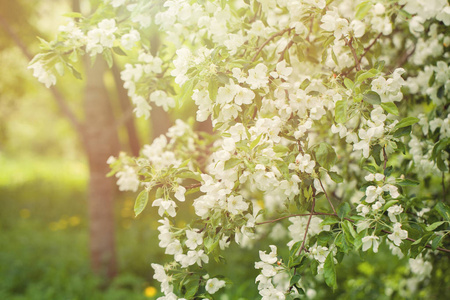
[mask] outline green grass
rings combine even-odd
[[[117,246],[119,270],[119,276],[104,290],[101,279],[92,274],[89,266],[87,204],[86,192],[87,180],[87,168],[83,162],[27,158],[15,160],[0,156],[0,246],[0,299],[74,299],[152,299],[144,296],[145,288],[154,284],[150,266],[151,256],[159,256],[160,248],[153,248],[156,232],[149,230],[148,222],[134,222],[129,211],[130,197],[117,200]]]

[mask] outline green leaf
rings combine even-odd
[[[180,97],[178,97],[178,106],[181,106],[181,104],[191,98],[195,84],[195,79],[191,79],[189,80],[183,84],[182,89],[181,87]]]
[[[444,96],[445,86],[443,85],[439,87],[437,91],[437,94],[436,94],[438,98],[442,99]]]
[[[374,174],[378,172],[377,171],[375,167],[371,165],[367,165],[363,167],[363,169],[369,171],[369,172]]]
[[[399,112],[397,107],[394,103],[390,102],[384,102],[386,103],[381,103],[381,107],[387,112],[397,116],[399,115]]]
[[[199,286],[199,282],[197,277],[195,277],[190,280],[185,285],[186,291],[184,297],[184,298],[188,299],[192,299],[196,294],[198,290]]]
[[[250,149],[253,150],[258,144],[261,139],[263,134],[260,134],[250,145]]]
[[[236,166],[242,162],[242,160],[237,158],[231,158],[225,162],[224,166],[224,170],[227,170],[232,168]]]
[[[217,97],[218,89],[218,81],[215,75],[213,76],[211,76],[209,81],[208,88],[209,96],[212,101],[215,101]]]
[[[344,81],[344,83],[347,88],[347,89],[352,90],[353,90],[354,86],[354,85],[353,81],[348,78],[345,78]]]
[[[336,65],[337,66],[339,66],[339,64],[336,56],[332,48],[331,50],[332,58],[334,62]]]
[[[332,225],[340,222],[337,218],[329,216],[330,217],[326,217],[320,224],[322,226],[328,225]]]
[[[328,172],[328,174],[333,181],[337,183],[342,183],[343,181],[343,177],[337,173],[335,172]]]
[[[136,217],[144,210],[148,202],[148,192],[145,188],[144,190],[140,192],[140,193],[136,199],[134,208],[135,216]]]
[[[111,68],[113,64],[113,60],[112,53],[110,49],[106,49],[103,53],[103,56],[107,63],[109,68]]]
[[[305,79],[301,84],[299,88],[300,89],[304,90],[310,85],[311,81],[309,79]]]
[[[374,159],[377,164],[378,165],[380,166],[382,162],[380,158],[380,155],[382,147],[378,144],[377,144],[372,147],[371,155]]]
[[[301,277],[301,275],[297,273],[298,274],[293,275],[290,280],[290,286],[292,286],[296,284],[297,284]]]
[[[220,238],[220,234],[219,236],[218,234],[213,237],[215,238],[209,237],[204,239],[204,244],[207,250],[207,253],[205,254],[208,254],[215,250],[219,244]]]
[[[434,161],[439,153],[440,156],[440,152],[446,148],[447,148],[448,145],[450,145],[450,138],[446,138],[438,141],[434,146],[432,151],[432,155],[431,157]]]
[[[323,269],[324,273],[324,277],[326,284],[334,290],[337,288],[336,269],[335,269],[333,253],[330,251],[325,261]]]
[[[347,100],[340,100],[336,102],[335,107],[335,121],[338,123],[345,123],[347,119]]]
[[[82,76],[81,75],[72,65],[68,64],[67,65],[71,71],[74,77],[80,80],[82,79]]]
[[[439,203],[435,206],[435,210],[447,221],[450,221],[450,210],[448,206],[442,202],[437,202]]]
[[[83,15],[81,13],[75,12],[69,12],[71,13],[66,13],[61,16],[72,18],[83,18]]]
[[[122,47],[117,47],[119,46],[115,47],[112,48],[115,54],[116,53],[118,55],[123,56],[127,56],[127,54],[120,48]]]
[[[337,211],[338,215],[341,220],[348,215],[348,214],[351,210],[349,203],[345,202],[339,206]]]
[[[404,180],[400,180],[396,182],[397,185],[404,186],[416,186],[420,184],[420,182],[414,180],[406,179],[402,179]]]
[[[441,242],[444,236],[442,234],[441,236],[437,236],[433,239],[432,244],[432,246],[431,244],[433,250],[436,250],[439,245]]]
[[[365,1],[356,6],[356,8],[355,19],[360,20],[361,20],[365,17],[372,7],[372,3],[369,1]]]
[[[365,80],[369,78],[375,77],[379,72],[379,71],[375,69],[371,69],[371,70],[364,72],[357,76],[355,83],[357,83],[355,84],[361,83]]]
[[[288,147],[280,144],[276,144],[278,145],[273,146],[273,151],[277,153],[287,153],[291,150]]]
[[[418,120],[420,119],[413,117],[407,117],[403,119],[400,122],[395,125],[394,129],[396,129],[406,127],[414,124],[420,121]]]
[[[363,95],[363,101],[364,101],[370,104],[374,105],[378,105],[381,103],[381,99],[379,95],[375,92],[371,91],[369,91]]]
[[[436,77],[436,73],[434,70],[432,74],[430,77],[428,82],[428,86],[430,87],[434,84]]]
[[[385,211],[390,207],[399,202],[397,201],[399,200],[392,200],[388,201],[383,207],[384,212]]]
[[[345,220],[345,221],[341,223],[342,228],[346,238],[349,243],[352,244],[354,240],[357,235],[354,229],[352,224],[347,220]]]
[[[440,171],[445,172],[447,171],[447,167],[444,162],[441,155],[438,155],[436,161],[436,163]]]
[[[346,239],[344,234],[340,234],[336,237],[335,242],[336,246],[338,246],[341,250],[342,252],[347,253],[351,250],[352,250],[352,248],[348,243]]]
[[[412,128],[412,126],[411,125],[406,127],[400,128],[393,133],[393,137],[398,138],[402,136],[405,136],[410,135]]]
[[[325,143],[320,143],[314,150],[315,157],[317,162],[324,168],[326,169],[330,169],[335,163],[337,159],[337,156],[334,150],[329,144]]]
[[[70,55],[69,55],[68,59],[73,62],[77,62],[78,60],[78,52],[74,49]]]
[[[426,227],[427,232],[428,231],[432,231],[436,229],[438,227],[445,223],[445,221],[439,221],[441,222],[436,222]]]

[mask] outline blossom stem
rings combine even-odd
[[[315,191],[313,195],[313,200],[310,214],[309,215],[309,216],[306,227],[305,232],[303,239],[298,255],[300,255],[303,250],[305,245],[306,239],[309,229],[311,220],[314,213],[315,203]]]

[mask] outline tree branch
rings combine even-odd
[[[304,247],[306,240],[307,234],[309,230],[310,223],[314,212],[315,204],[315,195],[313,195],[313,201],[310,215],[309,216],[306,227],[305,232],[303,239],[298,255],[300,255],[304,248]]]
[[[360,65],[360,61],[357,56],[356,52],[352,45],[353,38],[350,38],[350,40],[347,40],[345,37],[344,40],[346,44],[350,49],[352,53],[353,57],[355,61],[355,66],[357,71],[360,71],[361,69]]]
[[[385,149],[384,145],[383,148],[383,152],[384,162],[383,169],[386,169],[386,167],[388,159]]]
[[[336,216],[337,214],[337,213],[327,193],[324,187],[320,178],[319,177],[319,182],[324,193],[333,211]]]
[[[287,28],[274,34],[267,39],[258,49],[252,59],[252,62],[254,62],[263,48],[275,38],[279,36],[281,36],[285,33],[293,29],[291,28]]]
[[[294,214],[267,221],[255,223],[255,225],[260,225],[269,223],[273,223],[287,218],[299,216],[309,216],[309,217],[306,230],[305,235],[309,229],[310,220],[313,215],[320,215],[336,217],[336,218],[340,219],[340,218],[337,214],[333,213],[314,212],[313,210],[314,208],[315,202],[313,202],[313,207],[310,214]],[[438,250],[442,252],[450,253],[450,250],[445,248],[437,247],[436,250]],[[352,223],[355,223],[355,220],[349,218],[345,218],[343,219],[347,220]],[[412,242],[416,242],[417,240],[411,238],[407,238],[405,239]],[[381,230],[381,231],[388,234],[392,234],[392,232],[387,230]],[[428,244],[423,247],[427,248],[432,249],[431,245]],[[304,243],[302,243],[301,251],[303,249]],[[299,255],[302,252],[300,251]]]

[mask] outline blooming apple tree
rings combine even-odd
[[[330,287],[336,288],[336,266],[351,252],[378,251],[380,245],[387,244],[395,255],[410,257],[411,272],[426,277],[431,269],[426,257],[449,254],[450,211],[448,206],[450,137],[450,90],[449,45],[450,6],[446,0],[419,1],[281,0],[191,1],[103,0],[91,15],[70,14],[72,21],[61,27],[55,41],[42,41],[42,52],[29,64],[38,80],[49,86],[68,70],[78,77],[77,64],[81,56],[103,57],[111,67],[115,54],[126,61],[121,75],[137,117],[151,117],[150,101],[166,110],[194,100],[198,122],[211,118],[214,129],[212,135],[196,131],[181,119],[166,133],[142,148],[140,157],[130,157],[123,153],[108,160],[121,190],[140,191],[135,204],[136,216],[148,206],[154,206],[160,217],[159,244],[174,261],[168,265],[152,264],[164,295],[161,299],[212,299],[212,295],[229,284],[231,280],[207,273],[210,260],[222,262],[222,254],[232,242],[248,248],[261,238],[270,239],[270,249],[261,249],[254,267],[261,272],[255,279],[262,299],[293,299],[308,289],[306,276],[311,273],[323,278]],[[189,202],[196,211],[192,222],[182,228],[175,227],[179,202]],[[149,37],[157,30],[162,44],[156,48]],[[279,247],[290,249],[284,257],[279,254]],[[279,242],[284,235],[289,242]]]

